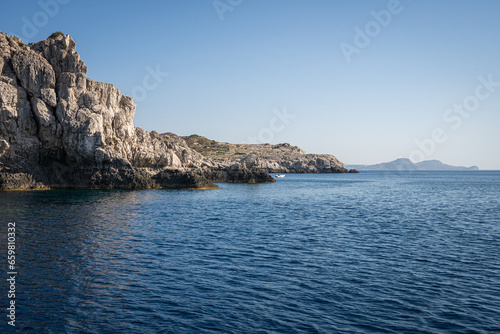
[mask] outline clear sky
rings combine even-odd
[[[89,78],[115,84],[124,94],[134,96],[137,101],[135,125],[145,129],[188,135],[196,133],[220,141],[235,142],[287,142],[301,147],[310,153],[331,153],[345,163],[378,163],[404,157],[415,160],[439,159],[448,164],[477,165],[482,169],[500,169],[500,1],[426,0],[357,1],[347,0],[226,0],[115,1],[41,0],[37,1],[11,1],[2,5],[0,16],[0,31],[21,37],[25,42],[37,42],[57,30],[71,35],[77,43],[77,50],[87,65]]]

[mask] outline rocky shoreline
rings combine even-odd
[[[225,166],[236,163],[244,156],[253,157],[252,159],[258,158],[257,164],[258,168],[269,173],[358,173],[355,169],[348,170],[335,156],[327,154],[307,154],[301,148],[285,143],[275,145],[269,144],[233,144],[222,142],[218,142],[196,134],[187,137],[183,137],[189,147],[201,154],[206,158]]]
[[[216,182],[262,183],[276,181],[268,174],[276,172],[347,172],[342,163],[332,156],[324,155],[306,155],[300,150],[291,155],[284,154],[278,159],[270,159],[267,155],[240,154],[230,158],[211,157],[203,154],[190,141],[171,133],[148,132],[133,125],[135,104],[132,98],[124,95],[112,84],[95,81],[87,78],[87,68],[76,50],[76,44],[70,36],[59,32],[40,42],[27,45],[20,39],[0,32],[0,190],[51,189],[116,189],[179,188],[208,189],[217,188]]]
[[[87,68],[76,51],[76,44],[69,35],[55,33],[45,40],[27,45],[18,38],[0,33],[0,189],[55,189],[78,188],[102,189],[117,188],[128,189],[151,188],[190,188],[203,189],[218,188],[213,182],[246,182],[251,183],[274,182],[273,178],[266,173],[242,161],[232,166],[222,167],[189,148],[183,139],[171,133],[148,132],[133,126],[135,104],[132,98],[125,96],[113,85],[86,78]]]

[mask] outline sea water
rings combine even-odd
[[[273,184],[220,184],[220,190],[62,191],[0,192],[1,257],[0,332],[5,333],[14,330],[8,323],[7,229],[9,223],[16,223],[16,331],[24,333],[491,333],[500,331],[500,172],[366,172],[359,174],[289,175]]]

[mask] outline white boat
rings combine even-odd
[[[275,177],[280,178],[282,178],[286,176],[283,174],[278,174],[276,175],[275,176]]]

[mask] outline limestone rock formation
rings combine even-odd
[[[133,126],[135,107],[133,99],[123,95],[114,85],[95,81],[87,78],[87,68],[76,51],[76,44],[68,34],[56,33],[45,40],[27,45],[18,38],[0,33],[0,189],[79,188],[214,188],[212,181],[245,182],[273,182],[272,177],[260,170],[247,167],[246,161],[239,163],[238,168],[220,166],[189,147],[182,138],[171,133],[148,132]]]
[[[231,183],[243,181],[247,183],[260,183],[267,182],[265,176],[269,175],[267,172],[262,170],[261,165],[261,160],[255,155],[251,154],[246,157],[239,160],[233,161],[229,160],[221,164],[216,162],[212,162],[214,167],[207,171],[205,175],[210,179],[214,180],[217,182],[227,182]]]
[[[217,142],[198,135],[192,135],[187,137],[183,137],[191,148],[197,151],[208,159],[212,159],[213,163],[219,165],[221,169],[224,166],[230,166],[240,160],[242,156],[251,155],[258,159],[255,168],[270,173],[347,173],[348,171],[344,166],[335,156],[326,154],[307,154],[300,148],[287,143],[275,145],[267,144],[233,144]]]

